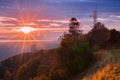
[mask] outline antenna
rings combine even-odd
[[[98,14],[97,9],[97,5],[96,8],[93,13],[94,24],[93,22],[94,26],[97,22],[97,12]]]
[[[97,22],[98,14],[97,9],[97,5],[94,11],[93,10],[93,15],[89,17],[92,17],[93,19],[93,27]]]

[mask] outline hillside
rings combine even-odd
[[[88,70],[86,70],[82,76],[82,77],[81,79],[81,75],[78,75],[76,79],[77,80],[118,80],[120,79],[119,75],[120,77],[120,48],[116,48],[116,49],[105,50],[101,50],[95,53],[97,56],[97,62],[91,66],[90,66]]]
[[[82,71],[82,75],[80,72],[80,76],[78,75],[75,77],[77,78],[73,77],[73,80],[102,80],[102,78],[107,79],[107,80],[110,79],[118,80],[119,79],[120,71],[119,73],[120,69],[120,50],[119,48],[117,49],[113,49],[101,50],[94,53],[94,54],[96,57],[96,62],[90,66],[89,65],[88,69],[83,72]],[[12,63],[18,63],[18,61],[17,61],[21,55],[17,55],[13,57],[6,59],[8,60],[2,61],[2,63],[0,64],[4,65],[5,69],[10,70],[11,67],[11,72],[15,72],[14,74],[19,71],[19,70],[21,66],[30,65],[25,67],[24,68],[22,71],[30,71],[28,72],[33,74],[29,74],[29,75],[34,76],[36,76],[40,74],[44,74],[49,72],[51,67],[54,66],[51,63],[53,59],[52,58],[55,49],[53,50],[47,51],[47,52],[45,51],[41,51],[41,53],[32,54],[28,53],[24,54],[23,56],[27,58],[22,60],[25,60],[23,61],[24,63],[19,64],[19,67],[15,67],[15,64]],[[35,70],[37,67],[39,63],[39,69],[41,70]],[[4,76],[7,74],[7,76],[9,72],[6,72]],[[48,51],[51,54],[49,55],[47,54]],[[36,78],[35,80],[40,80],[38,76],[38,79]],[[28,57],[28,54],[30,56]],[[29,59],[33,58],[32,59],[32,60]],[[36,73],[33,73],[34,71]],[[32,70],[30,69],[33,68]],[[26,57],[25,55],[27,55]],[[25,76],[27,76],[26,74]],[[13,65],[10,65],[11,64]],[[26,69],[28,70],[25,70]]]
[[[37,57],[37,52],[36,54],[34,53],[25,53],[17,55],[16,55],[5,60],[0,62],[0,77],[3,77],[6,70],[7,71],[11,71],[11,72],[15,71],[22,65],[28,62],[30,59],[35,57],[36,55]]]

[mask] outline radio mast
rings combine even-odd
[[[93,20],[94,20],[93,24],[94,26],[97,22],[97,17],[98,19],[97,15],[98,17],[97,13],[98,14],[97,10],[97,6],[96,8],[93,12]]]
[[[93,10],[93,15],[89,16],[93,18],[93,27],[97,22],[98,14],[97,7],[97,5],[94,11]]]

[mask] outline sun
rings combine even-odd
[[[34,28],[27,26],[23,27],[22,28],[21,26],[20,31],[26,34],[30,33],[30,32],[34,31]]]

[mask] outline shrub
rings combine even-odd
[[[69,73],[66,74],[70,75],[74,75],[79,72],[83,70],[88,65],[90,60],[92,57],[92,51],[90,47],[89,46],[89,42],[86,40],[84,40],[78,36],[64,35],[60,44],[60,47],[57,54],[58,55],[57,57],[59,58],[57,58],[59,62],[59,67],[63,68],[64,69]]]

